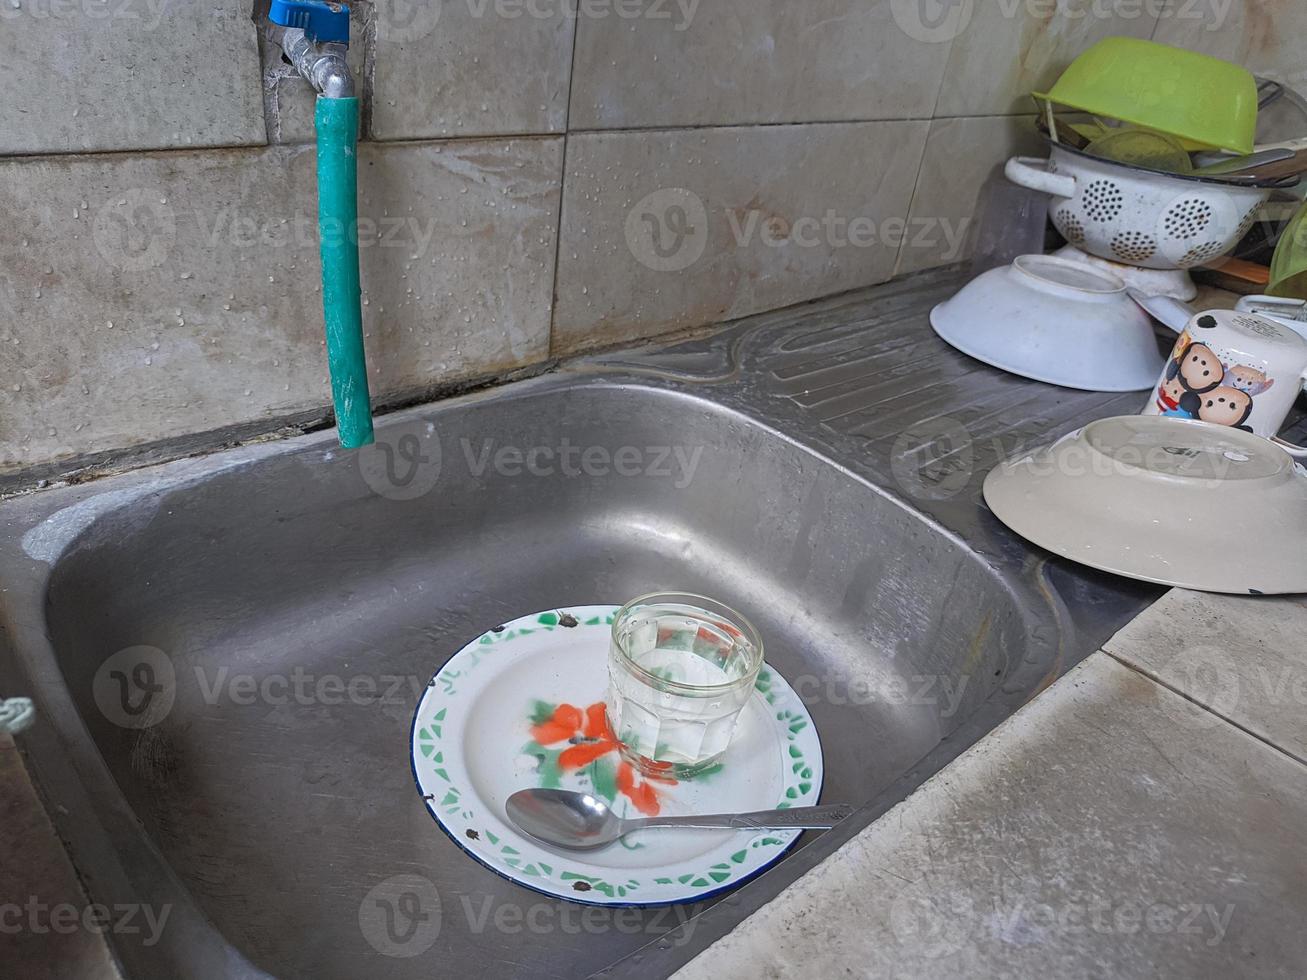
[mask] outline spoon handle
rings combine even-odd
[[[668,816],[622,821],[622,834],[644,829],[667,828],[755,830],[800,828],[809,829],[829,829],[852,814],[856,807],[841,804],[821,806],[759,811],[738,814]]]

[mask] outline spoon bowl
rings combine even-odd
[[[621,819],[601,800],[589,794],[553,789],[535,789],[516,792],[506,802],[506,811],[510,821],[526,834],[541,842],[574,849],[586,849],[603,846],[617,840],[621,835]]]

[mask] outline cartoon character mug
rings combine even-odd
[[[1307,449],[1301,449],[1276,438],[1307,378],[1307,340],[1286,326],[1265,316],[1217,309],[1194,316],[1180,334],[1157,387],[1142,414],[1174,416],[1238,428],[1271,439],[1297,457],[1307,458]]]

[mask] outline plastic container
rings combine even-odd
[[[1282,232],[1274,254],[1270,269],[1270,284],[1266,292],[1270,296],[1285,298],[1307,299],[1307,206],[1303,206]]]
[[[1010,265],[1018,256],[1042,253],[1045,249],[1048,218],[1047,198],[1044,193],[1014,184],[1001,171],[992,175],[982,187],[977,209],[977,218],[971,250],[970,272],[973,278],[994,268]]]
[[[1253,153],[1259,101],[1256,78],[1244,68],[1230,62],[1178,48],[1130,37],[1109,37],[1079,55],[1047,93],[1035,93],[1035,98],[1169,134],[1196,144],[1242,154]]]

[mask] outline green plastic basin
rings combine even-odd
[[[1217,148],[1240,154],[1253,153],[1258,107],[1257,85],[1252,73],[1239,65],[1191,51],[1129,37],[1112,37],[1102,40],[1079,56],[1047,93],[1035,93],[1033,97],[1099,116],[1108,117],[1176,136],[1201,147]]]

